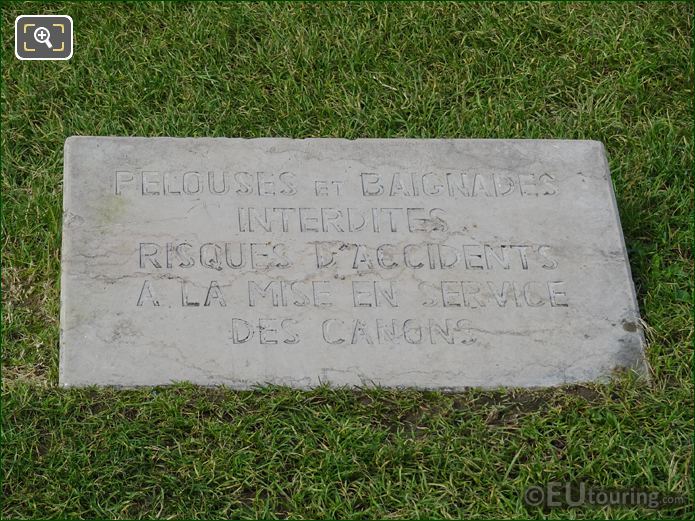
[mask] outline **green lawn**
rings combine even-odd
[[[74,4],[4,3],[2,10],[2,489],[4,518],[90,517],[161,518],[275,517],[406,518],[418,517],[683,518],[692,517],[693,415],[693,254],[693,124],[692,3],[372,4]],[[253,392],[176,387],[120,392],[108,389],[62,390],[57,388],[62,159],[63,141],[70,135],[196,136],[569,138],[602,140],[607,148],[641,310],[647,330],[653,382],[647,386],[624,375],[609,386],[586,386],[544,391],[471,391],[459,394],[382,390],[351,391],[322,388],[309,392],[270,387]],[[685,505],[663,509],[626,508],[538,510],[524,506],[521,493],[527,486],[548,481],[582,481],[601,488],[641,488],[686,495]],[[19,62],[13,55],[14,19],[18,14],[70,13],[76,28],[74,57],[68,62]]]

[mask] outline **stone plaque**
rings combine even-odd
[[[607,379],[615,370],[630,368],[646,374],[643,334],[604,148],[599,142],[554,140],[264,139],[123,138],[71,137],[65,144],[60,381],[63,386],[109,385],[122,386],[158,385],[180,381],[245,388],[271,383],[306,388],[326,383],[337,386],[401,386],[450,390],[473,386],[546,386]]]

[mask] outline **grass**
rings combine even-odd
[[[4,3],[2,8],[2,432],[3,518],[61,518],[384,517],[692,518],[693,445],[693,277],[693,104],[692,3],[277,4],[157,3]],[[647,386],[624,376],[608,386],[591,385],[533,392],[516,390],[446,394],[409,391],[264,388],[252,393],[186,386],[119,392],[107,389],[65,390],[57,389],[62,148],[65,137],[76,134],[96,135],[554,138],[599,139],[607,148],[642,315],[647,327],[653,382]],[[578,508],[543,511],[523,505],[524,488],[551,480],[580,482],[606,488],[642,488],[686,496],[684,505],[656,510],[633,507]],[[70,13],[76,26],[75,55],[69,62],[20,62],[13,57],[13,20],[18,14]]]

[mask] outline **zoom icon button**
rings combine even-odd
[[[66,15],[21,15],[15,19],[15,56],[21,60],[67,60],[71,58],[73,53],[73,22],[71,17]]]

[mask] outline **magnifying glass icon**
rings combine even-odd
[[[45,27],[41,26],[36,28],[34,32],[34,37],[37,42],[45,44],[50,50],[52,47],[52,45],[50,42],[50,33]]]

